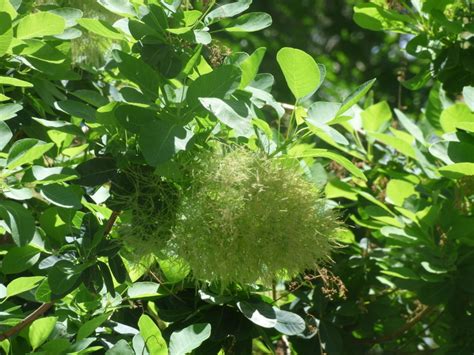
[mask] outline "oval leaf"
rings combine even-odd
[[[39,12],[28,15],[19,21],[17,29],[17,37],[20,39],[27,39],[46,36],[57,35],[63,33],[66,25],[65,20],[60,16],[56,15],[52,13],[44,12]]]
[[[170,340],[170,344],[169,355],[184,355],[190,353],[195,349],[199,347],[202,343],[210,337],[211,333],[211,325],[208,323],[200,323],[191,325],[179,331],[176,331],[171,334]]]
[[[310,55],[301,50],[287,47],[280,50],[277,55],[277,60],[284,75],[289,88],[297,100],[298,100],[314,92],[320,86],[321,73],[318,65]]]

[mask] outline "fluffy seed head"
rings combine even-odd
[[[325,201],[321,199],[317,188],[303,177],[298,170],[278,159],[273,159],[241,149],[225,154],[213,154],[201,160],[193,170],[192,185],[185,194],[178,215],[182,216],[177,222],[171,244],[176,254],[188,262],[196,279],[201,280],[217,281],[224,285],[234,282],[241,283],[268,282],[277,277],[285,275],[292,275],[315,267],[318,263],[328,260],[332,245],[331,237],[339,225],[335,216],[325,208]]]
[[[166,245],[171,236],[171,230],[175,224],[177,209],[180,197],[180,190],[172,183],[142,167],[134,167],[125,171],[121,183],[114,185],[114,203],[122,206],[125,212],[121,217],[122,222],[118,231],[126,247],[131,251],[133,256],[138,260],[151,254],[159,254]]]

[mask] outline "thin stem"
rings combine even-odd
[[[25,318],[19,323],[13,327],[1,334],[0,335],[0,342],[18,333],[33,322],[40,317],[52,307],[54,303],[50,302],[48,303],[44,303],[33,312]]]
[[[44,303],[19,323],[6,331],[0,335],[0,342],[18,333],[23,329],[39,318],[45,313],[53,306],[55,302]],[[110,232],[120,212],[114,211],[108,221],[106,227],[104,231],[104,236],[107,236]]]
[[[424,318],[434,312],[436,308],[431,306],[426,306],[410,320],[398,329],[388,335],[384,335],[376,338],[368,339],[362,339],[358,340],[359,343],[366,344],[377,344],[389,342],[393,341],[403,336],[406,332],[412,328]]]

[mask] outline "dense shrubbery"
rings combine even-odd
[[[386,101],[374,102],[377,90],[375,79],[365,82],[341,102],[317,100],[319,94],[328,70],[302,50],[284,47],[273,60],[293,97],[281,104],[272,95],[274,76],[258,72],[266,51],[262,46],[250,54],[230,50],[216,39],[243,37],[271,26],[271,15],[251,11],[251,0],[232,2],[139,0],[36,1],[0,0],[0,154],[1,348],[5,353],[208,354],[292,353],[303,354],[405,353],[469,354],[473,352],[474,272],[474,86],[472,58],[472,5],[462,0],[373,1],[355,6],[354,21],[365,29],[391,31],[411,36],[406,50],[419,74],[403,84],[410,89],[432,87],[426,105],[415,112],[404,112],[402,98],[394,111]]]

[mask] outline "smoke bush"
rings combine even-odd
[[[325,208],[325,203],[315,185],[305,179],[298,170],[277,159],[273,159],[241,149],[237,149],[227,154],[212,154],[202,160],[193,168],[192,185],[185,193],[178,214],[181,218],[177,222],[171,242],[171,246],[176,254],[188,262],[196,279],[222,282],[223,286],[233,282],[241,283],[266,282],[283,275],[292,275],[314,267],[319,263],[328,260],[332,245],[331,237],[338,226],[337,218]]]

